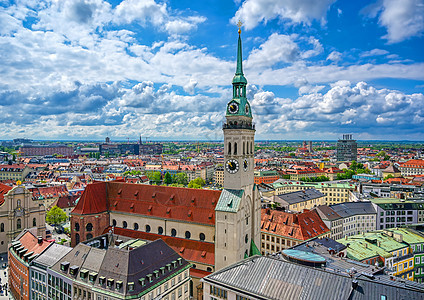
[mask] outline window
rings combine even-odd
[[[93,227],[92,223],[88,223],[86,226],[86,231],[90,231],[88,232],[92,231]]]
[[[159,226],[158,229],[158,234],[162,235],[164,231],[163,228],[164,227]]]
[[[204,233],[200,233],[199,235],[199,239],[202,241],[205,241],[205,234]]]
[[[33,218],[33,226],[32,224],[33,227],[37,226],[36,218]]]
[[[177,234],[177,233],[176,229],[172,228],[174,229],[171,229],[171,236],[175,237]]]
[[[139,228],[139,227],[138,223],[134,223],[134,230],[138,230]]]
[[[145,227],[145,231],[148,232],[152,231],[151,230],[151,229],[150,225],[146,225]]]
[[[21,229],[21,219],[17,219],[17,229]]]
[[[77,233],[76,232],[75,239],[76,244],[79,244],[80,240],[80,235]]]
[[[128,225],[126,221],[123,221],[123,228],[127,228]]]
[[[79,223],[76,222],[75,225],[75,231],[79,231],[80,230],[80,226]]]
[[[190,239],[191,237],[191,233],[188,231],[185,232],[185,237],[186,239]]]
[[[0,232],[4,232],[4,223],[1,223],[0,228]]]
[[[112,226],[116,227],[117,223],[117,222],[114,218],[112,221]]]
[[[94,236],[90,233],[89,232],[86,236],[86,240],[92,239],[93,237]]]

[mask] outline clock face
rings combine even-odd
[[[250,110],[249,107],[248,103],[247,105],[246,103],[245,110],[245,114],[248,115]]]
[[[234,114],[236,114],[238,112],[239,108],[238,104],[234,102],[232,102],[231,104],[230,102],[228,109],[229,113]]]
[[[239,169],[239,164],[237,160],[231,159],[226,162],[226,169],[229,173],[233,174],[237,172]]]
[[[248,169],[248,162],[246,159],[243,161],[243,165],[244,171],[247,171]]]

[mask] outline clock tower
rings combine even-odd
[[[224,188],[215,210],[216,216],[215,266],[216,270],[236,262],[247,256],[254,254],[258,251],[256,246],[260,241],[260,199],[258,191],[254,184],[254,143],[255,127],[252,121],[252,112],[249,102],[246,97],[246,89],[247,81],[243,74],[242,61],[241,22],[239,22],[237,58],[236,71],[232,81],[232,98],[228,103],[226,109],[226,120],[223,125],[224,139]]]

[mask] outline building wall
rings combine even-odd
[[[9,275],[9,286],[11,293],[15,299],[28,300],[30,299],[29,292],[29,268],[28,264],[23,261],[13,250],[8,251]]]
[[[77,215],[71,215],[71,247],[75,247],[78,243],[78,241],[84,241],[93,237],[101,235],[105,229],[109,226],[109,214],[106,212],[103,213],[90,215],[84,215],[84,217]],[[90,232],[90,225],[87,229],[87,227],[90,223],[92,225],[92,229]]]
[[[8,244],[25,228],[37,227],[37,235],[45,237],[45,207],[32,200],[32,193],[24,187],[18,186],[9,191],[4,197],[5,200],[2,206],[0,206],[0,253],[4,253],[7,252]]]

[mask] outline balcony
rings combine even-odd
[[[249,123],[238,123],[234,122],[236,123],[226,124],[228,123],[223,123],[223,129],[244,129],[255,130],[255,124]]]
[[[414,255],[412,252],[411,254],[403,255],[404,256],[395,257],[393,261],[396,262],[398,262],[403,260],[408,259],[414,256]]]

